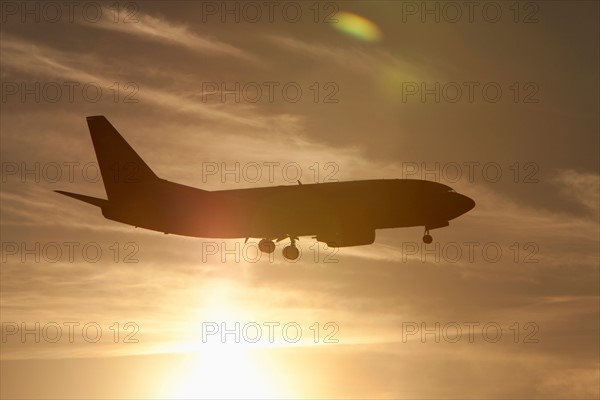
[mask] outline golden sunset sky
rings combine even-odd
[[[599,2],[590,1],[496,2],[455,3],[383,1],[297,2],[253,2],[168,1],[75,4],[7,1],[2,3],[1,52],[1,317],[2,327],[0,389],[1,398],[378,398],[393,399],[508,398],[586,399],[599,397]],[[140,229],[105,219],[96,207],[53,193],[59,189],[106,199],[85,117],[104,114],[155,172],[164,179],[209,190],[367,179],[423,178],[445,184],[477,201],[477,207],[445,228],[433,230],[434,244],[422,245],[423,227],[378,231],[374,245],[331,250],[301,237],[302,256],[296,263],[283,260],[280,243],[274,255],[254,260],[257,241],[188,238]]]

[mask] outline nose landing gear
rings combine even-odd
[[[424,231],[425,229],[424,235],[422,239],[425,244],[429,244],[433,242],[433,238],[432,237],[429,233],[430,229],[435,229],[444,227],[449,226],[449,221],[438,220],[436,221],[430,221],[425,225],[424,226]]]
[[[422,239],[425,244],[429,244],[432,243],[433,239],[431,235],[429,233],[429,229],[427,228],[425,228],[425,232],[423,237]]]

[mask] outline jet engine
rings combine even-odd
[[[316,240],[326,243],[329,247],[344,247],[364,245],[372,244],[375,240],[375,229],[356,231],[349,230],[330,233],[319,234],[316,236]]]

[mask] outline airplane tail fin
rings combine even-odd
[[[132,195],[139,187],[160,179],[156,175],[104,116],[90,116],[86,118],[106,192],[109,200],[117,200]]]

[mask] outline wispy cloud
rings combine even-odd
[[[600,175],[587,172],[580,172],[573,170],[560,170],[554,180],[559,186],[563,194],[586,207],[597,219],[599,214],[600,202]]]
[[[340,67],[359,73],[382,74],[382,78],[387,78],[387,84],[396,80],[412,80],[425,79],[429,74],[422,65],[418,66],[400,58],[379,47],[366,48],[362,47],[349,47],[333,46],[321,43],[308,42],[285,36],[266,35],[266,39],[283,50],[295,52],[314,59],[333,63]]]
[[[100,65],[94,57],[89,55],[77,55],[73,53],[58,50],[13,37],[2,37],[2,65],[26,73],[53,79],[60,79],[73,80],[81,82],[93,82],[106,89],[112,88],[116,77],[106,73],[92,72]],[[266,119],[248,110],[238,107],[230,111],[226,110],[223,104],[208,104],[198,100],[195,92],[188,95],[177,95],[166,90],[152,87],[141,83],[139,78],[133,80],[140,83],[140,93],[141,101],[147,101],[175,112],[180,112],[214,121],[225,122],[255,127],[264,127],[268,124]]]
[[[233,57],[254,63],[259,62],[257,58],[241,49],[212,37],[203,37],[191,31],[189,27],[183,24],[176,24],[161,18],[138,12],[135,13],[135,21],[127,22],[115,22],[110,16],[113,14],[111,9],[103,8],[102,16],[99,21],[95,23],[91,23],[81,20],[78,21],[86,26],[120,32],[137,36],[144,39],[170,44],[186,48],[198,53]]]

